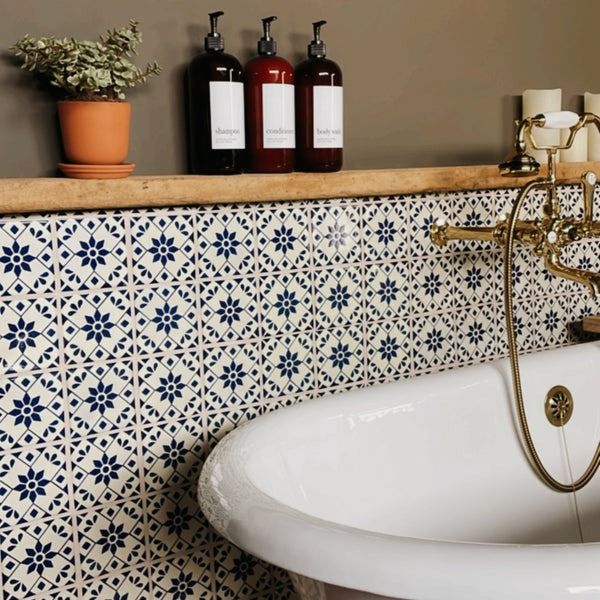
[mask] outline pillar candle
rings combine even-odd
[[[572,145],[571,148],[560,151],[560,156],[561,162],[569,163],[570,162],[583,162],[587,161],[588,151],[588,132],[586,128],[582,128],[577,132]],[[566,143],[570,133],[570,129],[561,129],[561,146]]]
[[[562,93],[561,88],[553,89],[525,90],[523,94],[523,103],[522,118],[532,117],[544,112],[561,111]],[[532,133],[538,145],[560,145],[560,130],[556,129],[546,129],[534,127]],[[546,151],[534,150],[527,143],[527,151],[541,164],[547,163],[547,155]]]
[[[600,133],[595,125],[587,125],[588,135],[588,160],[593,161],[600,161]],[[584,96],[584,108],[585,112],[593,113],[600,116],[600,94],[586,92]]]

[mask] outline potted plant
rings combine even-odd
[[[155,61],[141,70],[130,60],[142,38],[138,22],[132,19],[127,27],[110,30],[97,41],[78,40],[71,38],[42,37],[37,39],[27,35],[10,48],[22,63],[22,68],[40,75],[61,91],[64,99],[58,101],[58,112],[65,154],[69,163],[98,166],[98,171],[102,171],[101,165],[117,166],[124,162],[128,152],[131,106],[125,99],[125,91],[147,81],[148,77],[157,75],[161,69]]]

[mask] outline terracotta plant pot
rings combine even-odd
[[[131,105],[127,102],[91,101],[58,101],[58,110],[64,149],[67,160],[71,163],[75,163],[91,165],[116,165],[124,162],[127,156],[129,141],[131,109]]]

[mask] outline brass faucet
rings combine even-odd
[[[581,117],[565,110],[555,113],[545,113],[518,122],[515,144],[515,154],[499,166],[501,174],[511,176],[532,176],[539,172],[540,166],[535,159],[526,153],[525,138],[533,148],[548,151],[548,176],[534,180],[522,189],[516,204],[522,204],[525,196],[535,188],[546,190],[546,197],[541,216],[532,220],[514,220],[514,238],[517,243],[530,245],[537,256],[543,257],[546,269],[554,275],[586,285],[593,297],[600,295],[600,273],[590,272],[563,264],[561,258],[565,247],[582,239],[600,236],[600,222],[593,221],[594,192],[597,181],[596,173],[589,171],[584,173],[580,179],[583,190],[584,212],[582,219],[562,216],[557,192],[556,169],[556,155],[558,150],[570,148],[579,129],[591,123],[600,130],[600,118],[592,113],[585,113]],[[509,220],[508,215],[503,215],[493,227],[457,227],[449,225],[444,219],[440,219],[431,226],[431,239],[435,245],[444,246],[451,240],[471,240],[492,241],[500,245],[506,245]],[[533,126],[555,128],[570,128],[570,134],[564,145],[554,146],[541,146],[536,143],[532,132]]]

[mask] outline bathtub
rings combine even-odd
[[[573,494],[557,494],[540,482],[530,467],[519,444],[512,412],[510,373],[506,360],[362,389],[310,401],[263,416],[229,433],[210,454],[199,481],[199,501],[210,522],[223,536],[246,551],[289,571],[301,600],[372,600],[384,598],[431,600],[546,600],[600,596],[600,474],[576,495],[585,543],[579,539]],[[593,342],[522,357],[524,395],[534,441],[551,474],[568,481],[565,442],[575,477],[586,467],[600,437],[600,343]],[[543,411],[546,392],[555,384],[566,385],[574,395],[574,415],[563,432],[549,424]]]

